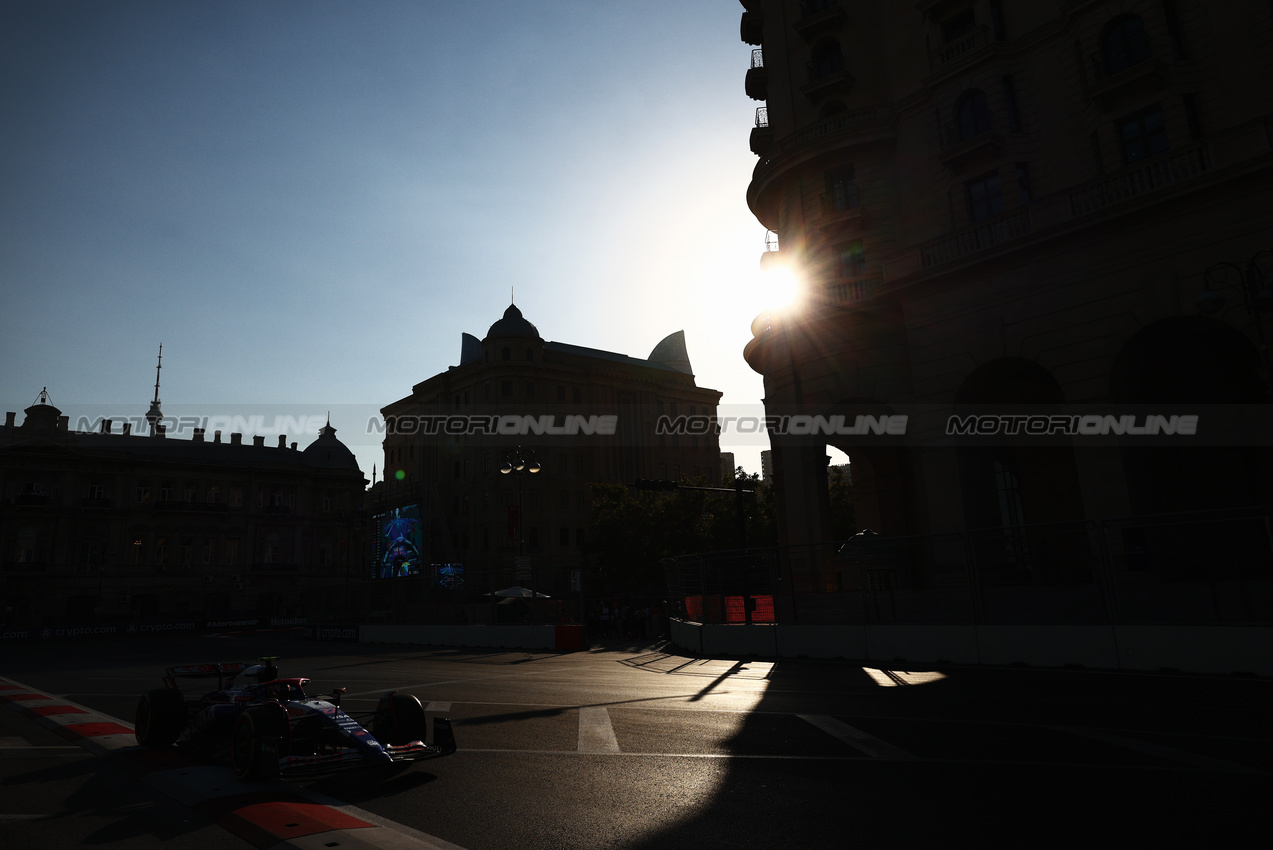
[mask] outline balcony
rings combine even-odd
[[[962,36],[944,44],[930,52],[930,67],[933,73],[945,74],[962,68],[990,54],[993,49],[994,40],[988,27],[981,26]]]
[[[993,246],[1016,238],[1030,232],[1031,224],[1028,206],[983,220],[947,236],[919,245],[920,265],[925,269],[971,255]]]
[[[761,255],[760,264],[761,271],[765,271],[779,266],[784,262],[785,257],[780,250],[777,234],[772,231],[767,231],[765,242],[765,252]]]
[[[801,0],[801,16],[792,26],[808,44],[823,33],[841,30],[846,22],[846,16],[841,3],[836,0]]]
[[[759,11],[744,11],[740,24],[740,38],[745,43],[758,46],[762,44],[763,34],[763,13]]]
[[[767,107],[757,107],[755,125],[751,132],[749,142],[751,151],[758,156],[762,156],[773,146],[774,136],[768,120]]]
[[[752,50],[751,65],[745,77],[745,93],[754,100],[767,100],[768,75],[763,63],[763,50],[759,48]]]
[[[92,508],[97,509],[110,508],[112,505],[112,499],[107,497],[83,497],[80,501],[80,506],[84,508]]]
[[[16,495],[13,499],[13,505],[21,507],[37,507],[49,505],[49,498],[47,494],[41,493],[24,493]]]
[[[1117,204],[1135,199],[1201,175],[1210,168],[1208,149],[1200,143],[1178,151],[1171,151],[1097,180],[1072,189],[1069,193],[1071,213],[1075,216],[1087,215]]]
[[[826,147],[840,146],[854,142],[857,137],[869,139],[892,134],[892,109],[887,106],[878,106],[837,114],[809,125],[778,141],[770,153],[758,163],[753,174],[753,182],[763,179],[782,160]]]
[[[826,293],[830,302],[843,305],[860,303],[867,300],[883,283],[883,278],[879,276],[860,276],[847,280],[837,280],[826,286]]]

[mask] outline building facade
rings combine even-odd
[[[759,158],[746,196],[751,209],[772,235],[761,265],[790,267],[804,279],[805,301],[795,310],[758,316],[744,357],[763,376],[769,413],[910,413],[906,439],[774,436],[772,449],[782,540],[791,544],[826,541],[826,444],[850,455],[858,525],[897,537],[1258,508],[1273,504],[1270,454],[1250,428],[1235,436],[1153,448],[1126,436],[969,443],[921,437],[953,411],[1201,414],[1204,423],[1272,401],[1262,313],[1273,305],[1273,65],[1273,8],[1266,3],[1157,0],[1009,3],[996,1],[742,0],[741,39],[754,48],[743,86],[759,105],[750,145]],[[1140,538],[1122,532],[1116,543],[1130,559]]]
[[[354,458],[329,423],[309,447],[267,446],[259,435],[246,445],[239,433],[208,438],[198,429],[191,441],[165,436],[155,400],[149,436],[117,431],[108,419],[93,433],[70,430],[68,421],[43,392],[19,425],[11,412],[0,430],[0,597],[6,627],[38,629],[52,625],[123,624],[271,617],[337,617],[344,614],[355,566],[365,564],[362,515],[365,482]]]
[[[507,571],[508,582],[555,575],[584,562],[591,510],[590,485],[601,483],[627,484],[641,479],[684,480],[717,478],[721,465],[716,434],[658,434],[660,417],[714,416],[721,392],[696,386],[681,331],[667,337],[644,359],[543,339],[536,327],[511,305],[482,339],[463,334],[460,363],[413,386],[411,394],[382,408],[388,434],[384,442],[385,481],[373,488],[373,512],[418,505],[422,521],[423,564],[460,563],[471,571]]]

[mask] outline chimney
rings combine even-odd
[[[110,434],[112,430],[112,420],[108,419],[103,419],[101,426],[101,433],[106,434]]]
[[[62,431],[67,431],[69,426],[69,416],[60,416],[57,421],[57,430]]]
[[[201,443],[205,441],[205,429],[201,428],[195,428],[194,431],[192,441]]]
[[[238,432],[231,432],[231,445],[242,445],[242,433]]]
[[[297,449],[297,442],[292,442],[291,445],[291,450],[296,451]]]
[[[253,435],[253,443],[254,447],[264,447],[264,436],[260,435]]]
[[[125,422],[123,425],[123,436],[131,436],[132,423],[130,422]]]
[[[280,434],[278,437],[278,449],[286,449],[286,435]]]
[[[15,422],[16,412],[6,412],[5,428],[15,428]]]
[[[214,431],[214,443],[219,444],[222,442],[221,435],[222,437],[222,431],[218,429]]]

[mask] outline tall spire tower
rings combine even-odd
[[[162,365],[162,342],[159,347],[159,352],[156,373],[155,393],[150,407],[146,415],[146,419],[151,425],[151,437],[163,437],[164,435],[161,423],[162,417],[159,394],[160,378],[160,373]]]

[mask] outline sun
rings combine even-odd
[[[775,264],[762,272],[764,304],[770,312],[781,311],[789,311],[799,306],[804,294],[803,282],[798,274],[786,264]]]

